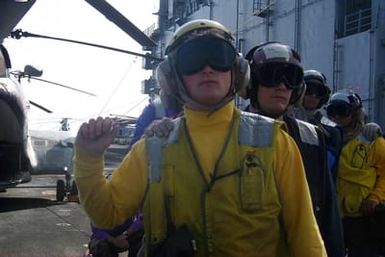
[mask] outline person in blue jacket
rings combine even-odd
[[[304,80],[306,84],[306,90],[299,104],[294,112],[297,119],[304,120],[317,126],[325,135],[327,146],[329,171],[331,171],[334,184],[336,184],[338,165],[338,158],[343,145],[342,134],[342,129],[329,119],[322,114],[324,105],[329,101],[331,91],[328,85],[326,76],[322,73],[316,70],[304,70]]]

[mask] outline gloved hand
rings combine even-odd
[[[369,142],[373,141],[378,137],[382,136],[382,131],[381,127],[377,124],[373,122],[369,123],[367,123],[363,126],[362,130],[362,134]]]
[[[152,137],[155,135],[159,137],[167,137],[174,127],[174,124],[170,118],[165,117],[160,120],[155,120],[145,129],[144,133],[144,137]]]

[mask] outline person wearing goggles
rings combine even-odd
[[[325,143],[325,135],[319,128],[309,123],[295,119],[288,111],[299,102],[305,89],[303,68],[302,67],[300,57],[291,47],[277,42],[267,42],[251,49],[246,55],[251,67],[251,82],[249,87],[247,96],[250,100],[250,104],[245,111],[255,112],[276,119],[282,120],[286,124],[288,134],[293,137],[301,153],[304,166],[313,204],[313,209],[322,237],[324,241],[328,256],[344,257],[345,255],[342,231],[342,226],[337,203],[337,197],[334,184],[328,166],[327,146]]]
[[[361,100],[358,94],[352,93],[342,92],[338,92],[332,95],[326,107],[326,111],[327,115],[330,119],[338,124],[344,131],[344,142],[350,140],[362,127],[364,122],[365,114],[363,109]]]
[[[234,106],[233,97],[249,83],[249,63],[235,52],[231,32],[221,24],[214,21],[201,19],[186,23],[175,32],[166,49],[167,58],[157,67],[156,78],[163,93],[183,103],[185,115],[172,121],[173,127],[168,136],[162,138],[155,136],[139,140],[114,172],[110,182],[103,178],[103,153],[112,141],[116,130],[110,119],[100,117],[83,124],[76,137],[74,162],[76,179],[83,207],[96,225],[102,227],[110,227],[133,215],[137,209],[142,209],[145,234],[144,248],[147,256],[223,256],[244,257],[271,256],[326,257],[326,252],[312,210],[310,197],[300,155],[294,141],[281,128],[280,123],[259,115],[243,113]]]
[[[319,126],[321,123],[321,119],[324,118],[319,109],[329,100],[331,91],[328,86],[326,78],[324,74],[316,70],[305,70],[304,75],[304,81],[306,85],[306,89],[303,96],[295,110],[295,116],[298,118]]]
[[[329,168],[332,173],[334,183],[336,182],[338,167],[338,159],[342,146],[342,131],[336,124],[323,115],[324,110],[320,109],[329,101],[331,91],[328,86],[326,76],[322,73],[316,70],[305,70],[304,75],[304,80],[306,85],[306,89],[302,99],[294,111],[294,115],[298,119],[309,122],[317,126],[325,135],[328,148],[328,158]]]
[[[326,108],[328,117],[339,125],[343,131],[344,144],[339,159],[339,166],[337,182],[337,190],[339,206],[343,219],[343,223],[345,242],[349,256],[367,256],[369,257],[380,256],[380,249],[384,243],[382,240],[378,241],[374,238],[383,238],[383,229],[378,230],[382,234],[374,235],[380,223],[376,223],[376,214],[380,206],[385,200],[385,159],[383,154],[385,151],[385,141],[382,136],[371,141],[366,138],[363,129],[365,116],[361,99],[358,94],[349,92],[338,92],[332,95]]]
[[[299,55],[292,49],[288,46],[277,42],[268,42],[250,50],[246,56],[250,63],[251,75],[251,83],[244,95],[240,94],[246,98],[250,98],[250,111],[264,114],[268,113],[270,117],[276,118],[280,117],[286,112],[289,105],[297,101],[303,90],[303,69],[301,64]]]
[[[234,46],[228,41],[224,39],[209,35],[203,36],[185,43],[176,53],[176,65],[179,73],[183,75],[192,75],[202,70],[207,65],[217,71],[225,72],[230,70],[234,64],[236,59],[236,52]]]
[[[331,91],[327,83],[327,80],[324,74],[316,70],[305,70],[304,75],[304,80],[306,85],[306,89],[303,96],[294,111],[294,114],[296,118],[309,122],[320,127],[327,136],[328,141],[332,137],[336,134],[336,140],[334,144],[337,150],[339,149],[341,144],[341,132],[335,131],[329,131],[329,128],[332,128],[335,124],[322,115],[321,109],[329,100]]]

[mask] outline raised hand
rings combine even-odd
[[[104,152],[109,146],[113,142],[117,129],[117,125],[113,123],[111,119],[107,117],[107,118],[98,117],[97,119],[91,119],[87,122],[83,123],[79,129],[75,142],[76,147],[88,152],[92,154],[103,154]]]
[[[155,120],[145,129],[144,134],[145,137],[151,137],[155,135],[159,137],[167,137],[174,127],[174,124],[170,118],[165,117],[160,120]]]

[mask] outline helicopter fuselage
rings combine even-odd
[[[0,186],[5,188],[14,186],[22,182],[26,182],[30,180],[30,173],[34,165],[36,165],[36,160],[29,135],[28,134],[28,112],[29,104],[25,97],[18,81],[5,74],[5,76],[0,77],[0,120],[2,121],[0,125]]]

